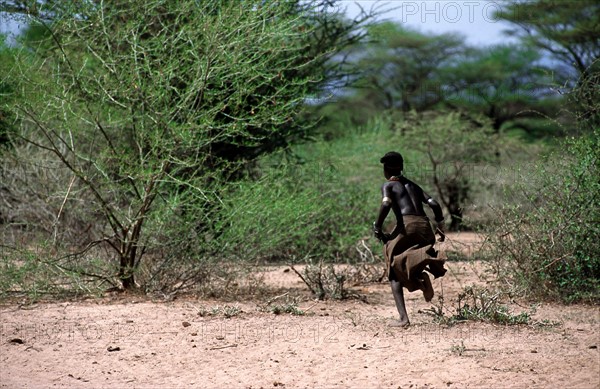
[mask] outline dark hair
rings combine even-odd
[[[401,154],[393,151],[385,154],[380,160],[386,170],[393,175],[398,175],[402,172],[403,168],[403,158]]]

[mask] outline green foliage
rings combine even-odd
[[[379,196],[379,187],[384,179],[377,159],[387,151],[387,143],[383,133],[368,130],[327,143],[312,143],[296,146],[293,150],[294,158],[285,153],[270,156],[261,160],[257,167],[260,174],[259,180],[250,178],[229,184],[225,190],[229,195],[223,198],[215,227],[214,245],[225,257],[240,258],[249,258],[287,263],[313,258],[327,262],[352,262],[361,258],[355,249],[360,240],[369,238],[371,224],[376,215]],[[374,127],[387,125],[382,123],[373,123]]]
[[[77,1],[25,6],[19,2],[8,2],[10,12],[27,12],[33,20],[6,80],[22,80],[16,102],[2,106],[18,118],[20,143],[15,156],[29,144],[38,147],[26,156],[35,159],[45,156],[44,166],[63,165],[71,174],[58,193],[51,193],[50,198],[63,198],[61,205],[50,213],[58,223],[65,205],[80,197],[86,204],[74,204],[82,224],[89,224],[85,238],[61,242],[64,248],[83,254],[98,246],[113,254],[123,288],[133,288],[142,257],[149,256],[153,259],[143,271],[154,286],[170,268],[176,252],[186,259],[185,283],[194,279],[193,263],[206,262],[206,254],[213,247],[205,242],[220,232],[216,216],[230,193],[221,180],[240,178],[244,168],[257,158],[304,137],[310,124],[297,121],[306,98],[320,92],[321,87],[341,74],[332,70],[329,60],[345,46],[362,35],[351,33],[359,24],[342,20],[338,14],[319,13],[320,2],[288,2],[276,5],[255,1],[246,2],[194,1],[173,2],[158,0],[122,3]],[[191,247],[190,242],[200,238],[200,248]],[[10,187],[9,194],[19,189]]]
[[[539,117],[546,114],[551,108],[541,104],[541,100],[550,93],[551,80],[549,75],[551,70],[543,68],[539,63],[541,56],[537,49],[521,45],[499,45],[493,47],[469,50],[463,59],[455,62],[453,66],[440,70],[443,74],[447,91],[445,98],[446,103],[451,106],[487,116],[491,121],[494,128],[497,132],[507,121],[530,117]],[[519,121],[522,128],[529,130],[527,126]]]
[[[369,32],[373,41],[360,48],[358,64],[361,74],[356,83],[359,93],[358,99],[376,109],[383,110],[401,109],[404,113],[414,109],[419,111],[429,108],[443,99],[441,86],[443,82],[440,78],[440,69],[453,63],[466,48],[462,37],[452,34],[430,35],[407,29],[390,21],[371,26]]]
[[[580,128],[587,129],[596,129],[600,128],[600,104],[598,103],[600,100],[600,71],[596,71],[585,76],[580,77],[578,86],[571,95],[571,100],[575,105],[575,117],[580,124]],[[600,58],[597,58],[594,64],[596,67],[600,67]]]
[[[512,23],[515,27],[508,32],[518,37],[526,44],[535,46],[546,52],[558,64],[553,66],[555,81],[555,89],[569,93],[572,98],[566,101],[573,107],[568,107],[569,113],[574,114],[579,121],[584,120],[590,125],[578,129],[587,131],[599,125],[600,121],[598,113],[598,80],[600,76],[600,44],[600,25],[596,22],[600,17],[600,4],[594,0],[569,1],[565,0],[536,0],[522,2],[506,2],[495,16]]]
[[[438,304],[423,312],[433,317],[436,322],[447,325],[453,325],[467,321],[478,321],[506,325],[515,325],[528,324],[532,323],[530,313],[526,312],[522,312],[518,314],[513,314],[507,305],[503,304],[501,300],[502,293],[494,292],[486,288],[475,286],[466,286],[457,297],[456,303],[453,307],[453,313],[448,317],[445,311],[444,300],[443,296],[438,297]]]
[[[550,53],[554,59],[562,62],[565,66],[575,70],[578,75],[597,71],[599,64],[593,64],[600,55],[600,47],[598,43],[600,36],[600,26],[593,20],[598,20],[600,13],[600,6],[596,0],[571,1],[567,0],[536,0],[532,1],[507,2],[503,3],[503,9],[496,13],[495,17],[512,23],[516,26],[509,32],[520,37],[526,42],[532,44]]]
[[[552,88],[558,82],[552,78],[555,70],[541,65],[541,55],[538,47],[529,45],[501,45],[484,48],[474,48],[467,46],[461,36],[449,34],[433,35],[410,30],[389,21],[369,26],[370,41],[364,43],[357,48],[354,55],[358,71],[352,92],[319,109],[324,118],[323,133],[330,137],[340,136],[348,125],[365,125],[371,119],[385,112],[399,121],[411,111],[423,112],[441,108],[455,110],[477,122],[480,114],[490,119],[495,132],[508,128],[519,128],[531,136],[554,134],[555,127],[545,127],[546,131],[540,132],[540,119],[546,121],[557,114],[561,99]]]
[[[93,260],[86,259],[86,262],[90,262],[90,267],[80,263],[72,267],[65,266],[59,259],[48,254],[48,246],[41,246],[34,249],[28,249],[16,250],[5,247],[0,247],[0,299],[8,299],[17,298],[22,301],[34,302],[49,296],[60,298],[73,297],[98,294],[103,280],[99,279],[86,271],[94,268]]]
[[[496,163],[498,149],[497,136],[485,118],[469,119],[462,118],[459,113],[454,113],[425,116],[426,120],[416,116],[404,122],[400,131],[410,138],[414,148],[426,155],[426,163],[430,168],[421,170],[419,181],[430,181],[437,194],[433,196],[444,205],[450,215],[450,229],[455,230],[459,229],[463,219],[464,210],[472,196],[474,187],[481,184],[477,182],[478,173],[488,164]]]
[[[474,287],[464,287],[463,292],[458,295],[457,302],[456,312],[449,320],[458,322],[467,320],[482,321],[508,325],[528,324],[530,320],[530,313],[522,312],[516,315],[511,314],[507,306],[503,305],[498,302],[498,295],[493,295],[485,289]]]
[[[306,313],[298,307],[296,303],[286,303],[284,304],[273,304],[269,306],[268,311],[276,315],[279,315],[285,313],[290,314],[296,316],[302,316]]]
[[[452,353],[461,356],[468,350],[464,344],[464,342],[465,341],[461,340],[460,345],[455,345],[451,346],[450,351]]]
[[[600,156],[599,133],[597,129],[592,135],[567,140],[562,150],[551,155],[539,164],[515,178],[513,190],[507,194],[510,204],[498,210],[497,219],[488,232],[488,255],[492,259],[491,264],[500,281],[505,285],[528,296],[555,299],[567,302],[600,300],[600,245],[598,241],[600,213],[597,205],[600,201],[599,162]]]
[[[199,309],[197,314],[202,317],[211,316],[222,316],[226,318],[229,318],[237,316],[243,312],[239,306],[235,305],[225,305],[221,306],[217,305],[212,307],[209,309],[202,307]]]
[[[14,97],[16,86],[18,82],[7,77],[14,65],[14,50],[10,49],[6,44],[7,35],[0,33],[0,101],[4,102],[0,106],[0,149],[8,145],[15,129],[14,122],[14,115],[7,106],[14,103]],[[0,213],[0,220],[2,219]]]
[[[1,263],[0,282],[0,291],[1,297],[6,298],[15,293],[27,293],[31,299],[36,300],[40,295],[47,294],[51,288],[51,283],[50,279],[54,276],[52,269],[45,266],[36,260],[35,256],[29,253],[23,253],[19,255],[17,260],[15,253],[9,253],[9,250],[3,249],[0,259]]]
[[[222,209],[217,219],[216,229],[218,236],[215,241],[218,245],[222,256],[240,259],[246,258],[286,261],[292,256],[301,255],[313,255],[318,252],[322,255],[328,255],[322,250],[326,244],[320,239],[324,238],[326,219],[331,205],[327,198],[327,193],[321,193],[314,187],[308,187],[302,182],[299,174],[292,173],[289,168],[271,171],[256,181],[242,181],[231,184],[227,190],[228,196],[223,199]]]

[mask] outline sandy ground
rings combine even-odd
[[[26,307],[13,305],[0,307],[0,388],[189,388],[193,387],[236,388],[374,388],[529,388],[533,387],[600,388],[600,311],[598,307],[580,306],[539,305],[533,319],[557,321],[557,326],[506,326],[469,322],[448,327],[436,324],[424,311],[432,307],[418,292],[406,294],[411,325],[407,330],[387,326],[396,314],[389,287],[386,283],[353,286],[367,299],[317,302],[306,298],[305,288],[297,276],[283,266],[267,269],[265,280],[275,286],[288,288],[290,295],[295,295],[304,315],[274,314],[264,309],[265,301],[229,302],[189,299],[158,303],[139,296],[122,296],[75,302],[44,303]],[[445,301],[452,301],[464,285],[482,282],[481,266],[476,262],[448,262],[449,274],[433,283],[437,293],[443,293]],[[453,243],[462,242],[461,250],[469,249],[477,240],[467,234],[451,237]],[[515,311],[529,309],[513,305]],[[225,318],[225,311],[234,313]]]

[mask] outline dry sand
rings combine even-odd
[[[390,328],[388,323],[396,314],[389,286],[383,283],[353,286],[354,290],[366,296],[366,301],[357,300],[316,302],[308,298],[298,300],[306,315],[274,314],[263,309],[265,301],[228,302],[187,298],[168,302],[154,302],[139,296],[113,296],[87,301],[42,303],[32,306],[7,305],[0,307],[0,388],[300,388],[455,388],[530,388],[535,387],[600,388],[599,307],[541,304],[537,308],[533,319],[559,321],[558,326],[506,326],[469,322],[448,327],[436,324],[424,311],[433,306],[418,293],[406,293],[407,305],[412,324],[408,329]],[[482,281],[480,264],[476,262],[448,262],[449,274],[433,283],[437,293],[442,292],[446,301],[452,301],[463,286]],[[285,267],[268,268],[266,280],[275,286],[284,287],[297,297],[306,296],[305,288],[296,275]],[[221,314],[207,315],[211,310],[222,312],[225,304],[242,310],[228,319]],[[451,236],[451,243],[476,244],[476,239],[471,235]],[[512,304],[514,311],[529,309]]]

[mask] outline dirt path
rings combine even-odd
[[[158,303],[130,297],[112,301],[101,299],[86,302],[41,304],[31,307],[5,306],[0,308],[0,388],[117,388],[210,387],[271,388],[424,387],[428,388],[501,387],[541,387],[598,388],[600,380],[600,312],[597,307],[544,305],[537,307],[535,319],[560,321],[560,325],[552,327],[520,326],[507,327],[481,323],[465,323],[449,327],[437,325],[422,311],[432,307],[417,293],[407,294],[407,305],[413,325],[405,330],[387,327],[396,313],[387,284],[360,286],[360,292],[367,296],[367,303],[358,300],[317,302],[306,299],[298,303],[305,315],[275,314],[260,308],[265,302],[229,303],[193,300]],[[448,302],[466,284],[479,281],[477,262],[448,262],[448,276],[434,282],[436,293],[442,290]],[[296,276],[284,268],[271,268],[267,278],[268,282],[295,288],[303,288]]]

